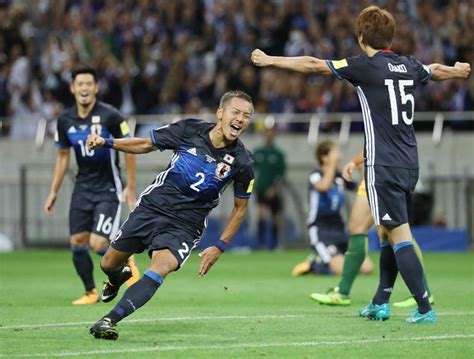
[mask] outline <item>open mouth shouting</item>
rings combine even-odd
[[[242,125],[234,123],[230,125],[230,133],[233,137],[237,137],[240,133],[242,130]]]

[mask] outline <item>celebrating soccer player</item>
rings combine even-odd
[[[439,64],[423,65],[412,57],[400,56],[390,50],[395,31],[395,22],[393,16],[387,11],[375,6],[370,6],[361,11],[357,20],[358,42],[365,54],[336,61],[324,60],[308,56],[294,57],[279,57],[269,56],[260,50],[254,50],[251,56],[252,61],[258,66],[273,66],[308,73],[332,74],[341,80],[347,80],[356,87],[362,109],[365,132],[364,164],[368,199],[374,221],[388,236],[388,241],[381,242],[380,269],[380,279],[378,288],[371,302],[358,313],[363,317],[381,320],[389,319],[390,315],[389,299],[399,271],[417,303],[419,309],[407,319],[407,323],[436,323],[436,316],[430,305],[427,291],[423,283],[423,269],[413,247],[411,231],[408,222],[408,205],[418,179],[419,169],[417,147],[413,126],[414,114],[414,93],[417,86],[424,85],[431,79],[436,81],[454,78],[467,78],[470,73],[470,64],[458,62],[452,67]]]
[[[110,279],[102,291],[102,300],[107,303],[117,296],[120,286],[130,275],[123,270],[126,259],[134,253],[147,251],[151,259],[148,269],[139,281],[126,290],[122,298],[111,311],[91,327],[90,332],[97,338],[115,340],[118,336],[116,324],[149,301],[169,273],[179,269],[199,242],[209,213],[218,204],[221,193],[233,182],[234,192],[234,206],[220,239],[213,245],[200,253],[201,261],[198,274],[203,277],[218,259],[238,229],[245,215],[254,181],[251,156],[238,137],[247,128],[253,112],[252,100],[245,92],[234,91],[223,94],[216,113],[217,124],[195,119],[187,119],[152,130],[149,138],[109,139],[92,133],[87,140],[89,151],[105,147],[129,153],[146,153],[156,150],[173,150],[173,155],[167,169],[157,175],[156,180],[141,193],[136,207],[118,233],[101,262],[101,267]]]
[[[114,236],[119,226],[122,197],[132,209],[136,203],[135,186],[135,160],[133,155],[125,155],[127,171],[127,186],[123,189],[120,173],[119,160],[116,151],[108,149],[89,149],[86,144],[88,135],[94,133],[107,138],[121,138],[129,135],[127,123],[118,110],[107,104],[97,101],[96,96],[99,90],[96,69],[85,67],[73,71],[72,76],[71,91],[75,98],[75,105],[61,114],[58,120],[55,140],[58,150],[50,192],[43,207],[47,214],[52,214],[59,190],[69,165],[70,148],[73,147],[78,167],[74,190],[71,200],[69,215],[70,243],[74,266],[85,287],[85,295],[73,301],[73,305],[84,305],[98,303],[99,297],[93,277],[93,265],[89,252],[89,246],[97,253],[102,255],[106,252],[110,239]],[[139,277],[138,270],[132,258],[127,268],[134,275],[127,284],[132,284]]]

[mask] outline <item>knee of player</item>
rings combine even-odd
[[[349,234],[355,234],[366,233],[368,230],[364,225],[363,223],[358,221],[354,220],[351,218],[349,221],[348,226]]]
[[[71,235],[70,239],[70,243],[71,247],[83,247],[88,245],[89,243],[89,235],[85,233],[81,233],[77,234]]]

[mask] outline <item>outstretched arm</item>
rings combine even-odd
[[[132,138],[110,139],[105,139],[101,137],[96,134],[90,134],[87,139],[87,144],[90,149],[105,147],[112,148],[119,151],[134,154],[141,154],[150,152],[156,150],[150,138]]]
[[[235,197],[233,210],[229,217],[225,228],[220,238],[219,243],[214,246],[208,247],[198,255],[202,258],[199,270],[199,276],[202,277],[207,273],[212,266],[219,258],[225,248],[222,248],[230,242],[233,237],[237,232],[245,216],[249,199]]]
[[[448,66],[436,63],[428,65],[431,71],[431,80],[439,81],[456,78],[468,78],[470,74],[471,68],[469,63],[456,62],[454,66]]]
[[[295,71],[306,73],[328,74],[332,74],[332,72],[325,60],[320,59],[308,56],[290,57],[269,56],[259,49],[257,49],[252,52],[251,57],[252,62],[257,66],[261,67],[272,66]]]

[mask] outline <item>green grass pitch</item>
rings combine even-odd
[[[308,295],[315,290],[322,291],[336,283],[337,278],[325,276],[308,276],[293,278],[289,274],[293,265],[305,258],[308,253],[304,251],[237,253],[225,253],[204,279],[197,276],[199,257],[194,253],[182,270],[169,276],[155,296],[147,305],[119,324],[120,336],[117,341],[95,340],[88,332],[90,325],[111,309],[117,300],[112,303],[78,307],[70,305],[71,301],[82,294],[81,284],[73,269],[70,252],[64,250],[29,250],[0,255],[0,358],[30,357],[173,358],[407,358],[474,358],[474,254],[425,254],[425,263],[429,281],[436,299],[435,308],[438,314],[438,323],[434,325],[410,325],[403,323],[410,311],[392,308],[392,318],[385,322],[367,321],[357,316],[358,309],[367,303],[376,288],[378,274],[358,278],[352,292],[353,305],[349,307],[326,307],[311,301]],[[399,275],[392,300],[404,299],[408,293]],[[94,255],[96,284],[100,284],[105,279],[98,266],[99,258]],[[143,254],[137,257],[141,271],[145,268],[149,258]]]

